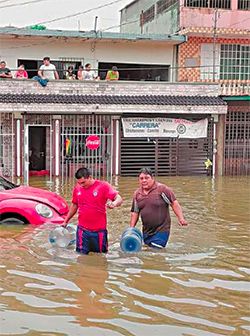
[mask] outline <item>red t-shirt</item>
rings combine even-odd
[[[76,185],[73,191],[72,203],[76,204],[78,207],[78,225],[86,230],[95,231],[106,229],[107,223],[106,208],[106,204],[107,200],[113,201],[118,193],[117,191],[113,189],[109,183],[103,181],[95,180],[94,184],[86,188],[79,185]]]

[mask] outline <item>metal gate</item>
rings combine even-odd
[[[225,175],[250,175],[250,115],[249,111],[237,111],[237,106],[235,111],[231,111],[229,109],[226,120],[225,148]]]
[[[61,174],[63,178],[73,177],[77,169],[84,166],[89,168],[94,178],[98,178],[103,177],[107,179],[110,179],[112,175],[112,159],[111,155],[112,151],[112,129],[111,116],[103,115],[67,115],[62,116],[61,125]],[[98,136],[100,140],[100,147],[94,150],[86,148],[86,140],[89,135],[94,135]]]
[[[211,168],[206,169],[205,162],[209,158],[212,162],[213,136],[213,123],[211,119],[208,124],[208,138],[194,139],[162,138],[121,138],[121,176],[136,176],[139,170],[144,166],[150,167],[157,176],[173,176],[196,175],[211,175]]]
[[[14,177],[15,157],[14,152],[15,154],[15,144],[14,121],[13,114],[11,113],[0,113],[0,175],[7,177]]]

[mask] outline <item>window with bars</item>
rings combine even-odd
[[[144,12],[142,14],[142,23],[144,24],[153,20],[155,16],[155,5],[152,6]]]
[[[238,0],[238,9],[241,10],[250,10],[250,0]]]
[[[237,45],[225,44],[221,45],[220,60],[220,79],[227,80],[250,80],[250,45]]]
[[[177,1],[175,0],[158,0],[156,6],[157,4],[157,14],[160,14],[167,10],[169,7],[177,3]]]
[[[231,0],[187,0],[185,1],[185,5],[186,7],[205,8],[214,8],[227,9],[231,9]]]

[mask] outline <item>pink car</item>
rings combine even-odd
[[[47,223],[62,224],[69,210],[66,202],[63,198],[52,192],[37,188],[16,185],[0,176],[0,224],[31,224],[38,225]]]

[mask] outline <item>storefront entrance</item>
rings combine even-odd
[[[121,142],[121,176],[136,176],[141,167],[150,167],[156,175],[161,176],[210,175],[212,174],[211,166],[207,168],[205,164],[206,159],[212,161],[213,137],[213,124],[211,120],[209,120],[207,128],[207,136],[203,138],[191,139],[181,139],[177,137],[130,137],[122,137]]]

